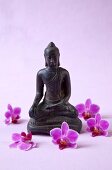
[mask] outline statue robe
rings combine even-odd
[[[47,82],[45,81],[44,83],[46,86],[47,91],[46,90],[45,96],[43,100],[38,106],[34,113],[34,118],[31,118],[29,122],[29,126],[32,126],[32,129],[34,124],[36,131],[38,128],[38,132],[42,133],[45,131],[49,133],[49,132],[52,128],[59,127],[63,121],[65,121],[69,124],[70,128],[80,131],[78,126],[77,125],[82,122],[78,119],[78,115],[77,111],[74,106],[72,106],[69,102],[63,103],[61,103],[62,100],[64,96],[64,91],[62,90],[63,82],[62,84],[63,79],[64,78],[60,76],[60,69],[62,68],[59,68],[53,77]],[[49,92],[51,94],[49,98],[45,97],[47,96],[46,92]],[[35,129],[33,129],[34,133]]]

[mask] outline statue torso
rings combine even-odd
[[[43,83],[47,86],[46,87],[45,99],[52,102],[58,101],[62,99],[63,99],[64,95],[64,79],[66,74],[66,70],[60,67],[56,68],[58,69],[50,69],[46,68],[42,70],[42,75],[41,73]]]

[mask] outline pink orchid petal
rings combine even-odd
[[[52,143],[55,144],[59,144],[59,141],[61,140],[56,140],[52,139]]]
[[[95,104],[91,104],[90,108],[90,112],[94,114],[99,112],[100,108],[99,106]]]
[[[21,142],[18,146],[20,150],[22,150],[26,151],[32,148],[32,144],[30,143]]]
[[[69,130],[69,125],[65,122],[63,122],[61,126],[62,134],[62,135],[66,135],[68,130]]]
[[[20,116],[13,114],[12,115],[12,120],[16,121],[17,123],[17,121],[20,117]]]
[[[103,130],[107,130],[109,126],[109,125],[108,121],[104,120],[101,120],[99,126],[100,124],[100,126]]]
[[[75,143],[71,143],[70,142],[69,147],[76,148],[77,148],[77,144]]]
[[[12,107],[9,103],[7,107],[8,109],[8,111],[9,109],[12,113],[13,109]]]
[[[20,119],[20,116],[18,115],[17,114],[16,119]]]
[[[83,117],[83,114],[82,113],[78,113],[78,117],[81,118]]]
[[[17,145],[20,143],[17,142],[15,142],[11,144],[8,146],[11,148],[17,148]]]
[[[11,113],[12,112],[8,111],[5,113],[5,116],[8,120],[11,116]]]
[[[88,127],[86,128],[87,132],[91,132],[90,128]]]
[[[85,106],[87,110],[90,109],[91,103],[92,105],[91,99],[87,99],[85,103]]]
[[[101,116],[98,112],[95,116],[96,121],[96,125],[99,125],[101,118]]]
[[[10,119],[5,119],[5,124],[9,125],[10,123]]]
[[[103,131],[102,135],[104,136],[108,136],[108,131]]]
[[[13,110],[13,114],[15,115],[19,115],[21,111],[21,108],[19,107],[15,107]]]
[[[81,115],[84,111],[85,113],[85,105],[83,104],[79,104],[74,107],[77,109],[78,113],[81,113]]]
[[[79,134],[75,131],[71,129],[69,129],[67,134],[67,138],[68,138],[70,143],[75,143],[78,138]]]
[[[88,128],[89,126],[90,128],[95,126],[96,123],[94,118],[89,118],[87,121]]]
[[[54,142],[61,138],[61,129],[59,128],[55,128],[50,131],[50,136],[54,137],[53,138],[53,140]]]
[[[12,136],[12,140],[16,142],[21,140],[21,135],[17,133],[13,133]]]

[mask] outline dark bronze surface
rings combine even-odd
[[[60,68],[59,58],[60,54],[58,49],[52,41],[47,47],[44,52],[45,60],[45,64],[46,68],[42,69],[37,73],[36,86],[36,96],[34,100],[33,104],[29,111],[30,120],[29,121],[27,126],[28,132],[32,132],[32,134],[48,134],[48,136],[51,129],[56,127],[60,127],[63,121],[65,121],[69,124],[70,128],[80,132],[82,126],[82,122],[81,121],[78,117],[78,115],[77,111],[74,106],[71,105],[68,101],[71,95],[71,86],[69,72],[65,69],[61,67]],[[46,87],[46,91],[44,95],[43,93],[44,91],[44,87]],[[44,99],[41,101],[42,97]]]

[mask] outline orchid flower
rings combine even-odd
[[[92,132],[92,135],[93,137],[98,136],[102,136],[100,135],[104,136],[107,136],[108,135],[108,131],[107,130],[109,126],[109,125],[108,121],[101,119],[101,115],[100,114],[96,114],[95,117],[96,118],[91,118],[87,120],[87,124],[88,128],[87,126],[87,131]]]
[[[17,148],[17,147],[21,150],[27,151],[28,150],[33,149],[31,148],[36,148],[37,147],[37,143],[36,143],[30,140],[32,140],[32,134],[30,133],[26,134],[25,132],[20,133],[22,134],[17,133],[13,133],[12,136],[12,140],[15,142],[9,145],[10,148]]]
[[[86,120],[93,117],[94,118],[96,113],[98,113],[100,109],[101,108],[97,105],[96,104],[92,104],[92,103],[91,99],[87,99],[85,103],[86,104],[79,104],[75,106],[79,114],[79,117],[83,117],[84,119],[85,120]]]
[[[59,149],[63,149],[68,147],[72,147],[76,148],[77,146],[76,142],[78,138],[79,135],[75,130],[69,129],[69,125],[65,122],[63,122],[61,126],[61,128],[55,128],[50,131],[50,136],[53,138],[52,141],[54,144],[58,144],[59,145]]]
[[[6,120],[5,118],[5,124],[16,123],[17,123],[17,122],[20,117],[21,108],[19,107],[12,108],[12,107],[9,103],[7,107],[8,111],[6,113],[5,111],[5,116]]]

